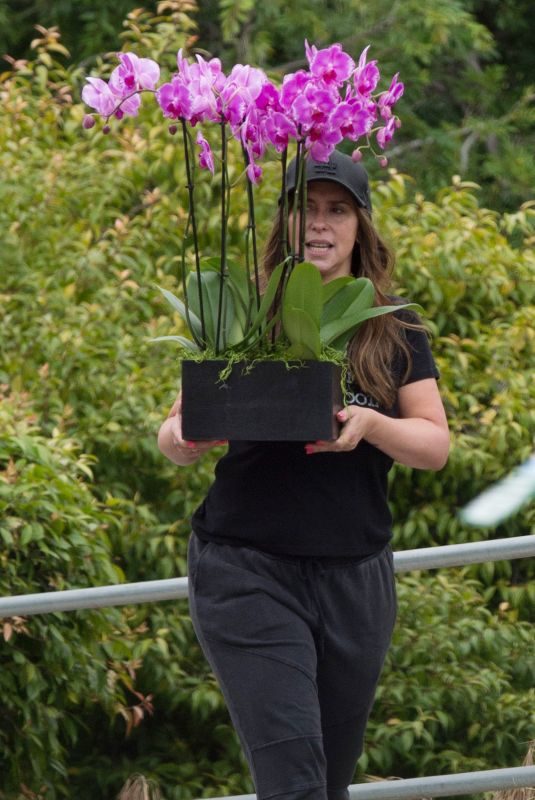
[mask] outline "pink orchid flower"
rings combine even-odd
[[[388,121],[385,126],[378,129],[376,135],[377,141],[380,147],[383,149],[387,146],[385,145],[392,140],[396,127],[396,118],[392,116]]]
[[[300,70],[284,76],[280,94],[280,103],[283,111],[289,111],[295,99],[299,96],[311,79],[310,73]]]
[[[250,182],[256,185],[261,179],[262,175],[262,168],[255,162],[251,152],[249,148],[246,148],[247,153],[248,157],[248,165],[246,169],[246,173],[248,178]]]
[[[376,60],[366,63],[369,45],[363,51],[359,59],[358,65],[353,74],[353,81],[356,92],[361,95],[368,96],[374,91],[378,83],[380,75]]]
[[[258,109],[264,112],[280,112],[282,109],[280,102],[280,94],[278,89],[270,82],[266,81],[263,85],[261,90],[255,101],[255,104]]]
[[[113,112],[119,120],[126,114],[132,116],[137,116],[141,101],[138,94],[126,99],[124,99],[113,90],[108,83],[101,79],[89,77],[86,79],[88,83],[82,90],[82,98],[85,103],[96,110],[102,117],[109,117]]]
[[[386,120],[390,120],[392,116],[392,108],[402,96],[404,92],[404,84],[398,81],[399,73],[396,73],[393,77],[388,91],[381,94],[378,99],[378,104],[381,116]]]
[[[160,77],[160,68],[156,62],[147,58],[140,58],[132,53],[119,53],[118,57],[121,64],[113,70],[109,82],[110,86],[115,93],[123,97],[133,92],[146,89],[153,90]]]
[[[290,138],[297,139],[297,128],[293,121],[289,119],[286,115],[279,112],[275,112],[266,117],[263,125],[266,138],[268,139],[278,152],[282,152],[287,147]]]
[[[311,130],[305,140],[305,148],[310,151],[310,156],[316,161],[323,162],[327,162],[331,154],[337,145],[343,138],[338,128],[332,128],[323,125],[315,127]]]
[[[175,76],[170,83],[163,84],[156,92],[156,99],[166,117],[174,119],[189,119],[191,115],[191,99],[188,90],[179,79]]]
[[[197,62],[191,65],[182,55],[182,50],[178,50],[177,59],[179,72],[176,76],[177,81],[187,90],[190,100],[190,110],[187,118],[193,126],[199,122],[209,121],[216,122],[220,121],[221,113],[221,102],[219,98],[219,93],[225,81],[225,77],[221,69],[221,62],[217,59],[212,59],[207,62],[201,56],[197,56]]]
[[[315,81],[309,81],[302,92],[297,96],[292,105],[292,112],[294,120],[305,134],[311,128],[325,123],[329,116],[337,105],[337,99],[332,92],[319,86]]]
[[[355,67],[355,63],[351,57],[343,51],[341,44],[334,44],[329,47],[318,51],[313,45],[311,48],[305,40],[305,49],[311,72],[314,77],[322,81],[327,85],[331,84],[340,85],[349,78]]]
[[[253,105],[249,110],[241,125],[238,125],[231,128],[234,136],[245,146],[252,158],[257,159],[264,155],[266,147],[266,141],[263,129],[263,114]]]
[[[267,81],[265,74],[262,70],[238,64],[234,66],[221,91],[221,99],[223,107],[223,114],[232,126],[240,125],[248,111],[260,94],[263,86]]]
[[[329,119],[329,123],[332,127],[339,128],[341,133],[342,137],[355,141],[362,136],[369,134],[376,119],[376,107],[374,103],[364,103],[361,98],[355,97],[340,103],[333,111]]]
[[[213,154],[209,143],[199,129],[196,139],[197,144],[201,147],[201,151],[199,155],[199,166],[204,169],[209,169],[213,176],[215,169]]]

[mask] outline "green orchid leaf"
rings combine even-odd
[[[341,276],[343,277],[335,278],[322,286],[323,294],[323,305],[325,306],[331,298],[335,294],[342,288],[347,285],[353,283],[356,279],[352,276]]]
[[[236,306],[234,310],[235,312],[233,318],[229,321],[230,325],[227,325],[225,343],[227,347],[233,347],[242,342],[245,337],[244,323],[237,312]]]
[[[333,346],[335,341],[337,342],[336,349],[344,349],[339,347],[339,340],[342,336],[346,337],[346,344],[350,339],[360,325],[366,320],[403,309],[409,308],[421,311],[421,307],[417,304],[411,303],[409,304],[384,306],[369,308],[359,312],[343,317],[328,324],[322,327],[320,331],[321,341],[325,344]]]
[[[321,354],[321,344],[318,324],[308,312],[300,308],[289,307],[286,303],[282,311],[282,317],[283,329],[291,344],[291,355],[298,357],[319,359]],[[303,353],[306,351],[310,355],[297,355],[297,353]]]
[[[283,300],[283,326],[284,324],[284,308],[300,309],[306,312],[319,328],[322,310],[322,301],[323,293],[320,273],[316,266],[308,262],[301,262],[294,267],[289,277],[285,288]]]
[[[310,350],[304,345],[291,345],[287,351],[288,358],[298,360],[317,360],[317,357],[314,352]]]
[[[347,313],[351,307],[355,311],[372,307],[375,296],[375,291],[372,282],[366,278],[356,278],[351,282],[340,288],[329,300],[325,305],[323,309],[321,322],[322,326],[338,320]]]
[[[235,292],[235,296],[239,301],[247,315],[255,295],[255,288],[246,270],[244,265],[229,259],[227,263],[229,282]]]
[[[244,339],[231,349],[245,354],[248,350],[257,345],[259,339],[252,337],[244,337]],[[277,312],[266,324],[262,330],[262,335],[266,336],[272,329],[276,325],[280,322],[280,312]]]
[[[202,328],[200,319],[190,307],[189,310],[189,321],[185,304],[171,292],[157,285],[158,288],[166,299],[191,329],[193,334],[200,338],[202,337]]]
[[[282,275],[284,267],[284,262],[275,267],[267,285],[266,290],[262,299],[260,307],[248,330],[245,338],[245,342],[249,341],[251,336],[255,334],[264,323],[267,315],[273,303]]]
[[[170,335],[166,336],[155,337],[149,340],[152,342],[169,341],[175,341],[179,343],[183,348],[195,352],[200,352],[200,348],[198,347],[196,343],[190,340],[185,337],[176,335]]]
[[[200,267],[201,271],[206,270],[215,271],[220,273],[220,268],[221,262],[220,258],[214,256],[212,257],[207,257],[200,259]]]
[[[232,259],[227,259],[226,265],[225,280],[235,289],[235,297],[242,305],[247,313],[253,296],[254,287],[244,265]],[[201,270],[208,270],[221,274],[221,260],[217,257],[203,258],[200,263]]]
[[[227,259],[225,278],[225,283],[229,288],[233,295],[235,312],[239,317],[244,332],[247,328],[247,322],[256,310],[256,297],[255,288],[246,270],[244,265],[233,259]],[[220,274],[221,270],[220,266],[222,261],[217,257],[209,257],[201,260],[201,270],[211,271]]]
[[[221,288],[221,277],[217,272],[209,269],[200,273],[203,307],[207,342],[215,349]],[[224,348],[227,328],[231,325],[234,317],[234,302],[225,280],[223,282],[221,327],[219,342],[219,348]],[[199,277],[196,272],[190,272],[187,281],[187,289],[190,306],[198,317],[200,317],[199,286]]]
[[[233,300],[235,318],[239,323],[244,335],[247,328],[247,324],[250,313],[250,308],[244,306],[241,294],[233,282],[229,280],[228,285],[228,290],[232,296]]]

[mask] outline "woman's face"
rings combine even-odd
[[[338,277],[350,275],[353,248],[357,239],[358,221],[356,206],[351,194],[339,184],[329,181],[311,181],[307,187],[307,200],[305,246],[304,256],[306,261],[312,262],[320,272],[324,283]],[[293,215],[289,214],[290,237],[293,231]],[[297,220],[297,231],[299,225]]]

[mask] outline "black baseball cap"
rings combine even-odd
[[[328,162],[319,162],[312,160],[309,155],[306,160],[306,182],[328,180],[339,184],[349,191],[359,206],[366,209],[371,215],[372,208],[367,172],[359,163],[355,163],[350,156],[334,150],[329,158]],[[286,192],[295,190],[296,180],[296,159],[289,164],[286,175]]]

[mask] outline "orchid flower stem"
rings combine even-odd
[[[220,124],[221,132],[221,230],[220,253],[220,283],[218,304],[217,323],[215,342],[215,347],[216,355],[219,351],[223,312],[224,290],[224,284],[226,272],[226,246],[228,215],[227,190],[227,154],[226,123],[223,119]]]
[[[260,295],[260,286],[257,247],[255,218],[254,197],[252,182],[246,175],[248,206],[248,234],[250,231],[252,248],[255,286],[257,311],[260,307],[261,300]],[[249,165],[249,157],[244,146],[243,149],[243,154],[247,165]]]
[[[287,151],[287,147],[282,151],[281,164],[282,173],[281,180],[281,197],[282,201],[280,205],[280,212],[281,216],[280,225],[281,236],[280,247],[282,258],[286,259],[288,256],[288,198],[286,188]]]
[[[285,283],[286,275],[291,259],[288,240],[289,211],[288,206],[288,196],[286,186],[286,178],[288,149],[287,145],[282,152],[281,157],[281,196],[279,213],[280,217],[279,227],[280,233],[279,254],[282,260],[285,264],[281,278],[280,285],[273,306],[273,316],[278,313],[282,300],[282,288]],[[273,347],[276,341],[277,333],[276,327],[273,327],[271,333],[271,343]]]
[[[298,261],[304,262],[304,255],[306,231],[306,215],[307,195],[306,166],[306,154],[302,149],[299,167],[300,171],[299,176],[299,232]]]
[[[292,237],[291,245],[292,251],[291,269],[295,265],[297,261],[302,260],[300,251],[301,229],[301,219],[303,212],[302,202],[303,198],[302,184],[303,180],[303,150],[300,139],[297,141],[296,162],[296,178],[293,202]],[[298,218],[299,220],[299,239],[298,236]]]
[[[191,220],[192,235],[194,245],[195,263],[199,295],[199,305],[201,328],[202,344],[198,342],[202,349],[206,349],[206,333],[203,301],[199,251],[195,212],[193,170],[190,158],[190,148],[192,151],[192,145],[190,136],[185,119],[181,118],[184,146],[184,150],[188,192],[189,198],[189,215],[188,224]],[[188,324],[191,331],[192,329],[189,318],[189,308],[185,275],[185,257],[183,248],[183,257],[182,270],[185,306]]]
[[[182,286],[184,293],[184,305],[186,309],[186,320],[194,340],[203,351],[206,347],[206,331],[200,274],[199,248],[197,238],[197,226],[195,218],[195,199],[193,177],[190,157],[191,139],[186,124],[186,120],[182,118],[182,131],[184,142],[184,159],[186,166],[188,196],[188,218],[185,234],[182,243],[182,256],[181,260]],[[199,309],[201,321],[201,339],[196,336],[190,322],[188,296],[186,281],[186,245],[189,233],[190,222],[195,254],[195,267],[197,274],[199,289]]]

